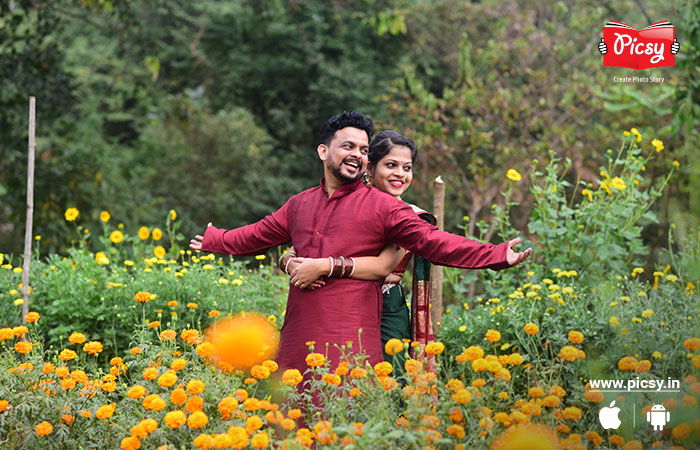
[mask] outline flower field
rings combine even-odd
[[[167,214],[164,229],[148,227],[130,231],[115,224],[107,211],[90,223],[75,207],[66,211],[65,219],[76,227],[76,244],[67,254],[32,260],[28,316],[21,318],[21,257],[2,255],[0,276],[0,448],[131,449],[229,448],[468,449],[697,448],[700,438],[700,304],[691,245],[652,268],[640,264],[644,252],[640,234],[644,221],[653,219],[647,207],[659,196],[674,167],[659,180],[644,179],[644,167],[664,147],[627,135],[617,155],[612,154],[597,184],[576,186],[566,181],[555,157],[541,170],[533,167],[531,192],[536,204],[530,223],[531,243],[540,257],[509,271],[446,278],[461,301],[447,306],[437,341],[426,349],[437,357],[438,375],[425,371],[421,361],[407,359],[403,375],[394,377],[391,361],[369,366],[357,349],[361,340],[345,344],[346,359],[337,367],[329,367],[322,344],[309,341],[307,389],[300,389],[304,373],[280,369],[273,359],[277,336],[283,322],[288,278],[274,271],[268,255],[260,255],[250,262],[185,251],[175,210]],[[679,380],[679,388],[669,392],[603,392],[591,386],[590,380]],[[604,430],[598,419],[598,410],[614,401],[620,409],[621,428]],[[654,431],[645,418],[652,405],[662,403],[672,418],[662,431]],[[388,354],[406,352],[411,343],[392,340],[387,345]],[[472,298],[463,293],[477,276],[483,291]],[[507,210],[494,226],[510,234]],[[522,176],[515,170],[509,175],[516,190]]]

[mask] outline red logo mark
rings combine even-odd
[[[675,30],[672,24],[666,20],[647,26],[639,31],[621,22],[609,21],[603,29],[603,38],[599,44],[599,50],[604,56],[603,60],[604,66],[622,67],[640,70],[655,67],[675,66],[675,54],[679,52],[680,46],[675,38]]]

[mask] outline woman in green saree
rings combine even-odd
[[[427,356],[425,369],[436,372],[434,356],[424,354],[424,347],[433,340],[430,312],[430,262],[416,255],[414,263],[411,307],[410,315],[401,279],[413,254],[392,244],[388,246],[376,257],[366,257],[352,258],[352,278],[367,280],[382,280],[383,306],[381,320],[381,335],[385,361],[395,362],[394,376],[402,373],[405,359],[403,350],[392,357],[386,351],[386,343],[392,338],[412,343],[409,352],[411,357],[421,360]],[[367,175],[368,183],[380,190],[399,199],[411,184],[413,177],[413,166],[417,153],[417,148],[412,140],[392,130],[384,130],[377,134],[370,145],[368,156],[369,163]],[[292,249],[280,258],[282,269],[292,274],[291,282],[301,288],[314,289],[323,285],[323,276],[334,275],[333,263],[338,258],[296,258]],[[436,221],[431,214],[415,206],[409,204],[420,217],[434,225]]]

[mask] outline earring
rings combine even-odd
[[[367,172],[366,172],[364,176],[365,182],[367,185],[372,186],[373,179],[372,175]]]

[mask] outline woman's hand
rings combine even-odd
[[[190,248],[200,251],[202,250],[202,246],[203,236],[201,235],[197,235],[191,240],[190,244]],[[207,228],[213,225],[210,221],[207,226]]]
[[[402,277],[403,274],[399,275],[393,272],[392,272],[384,279],[383,284],[397,284],[401,281]]]
[[[325,285],[324,281],[319,278],[329,273],[329,258],[293,258],[288,262],[287,267],[291,277],[291,283],[301,289],[305,289],[309,288],[313,289]]]

